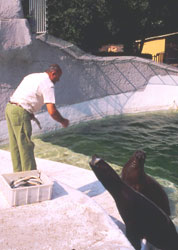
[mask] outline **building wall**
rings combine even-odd
[[[153,58],[155,55],[156,57],[156,54],[160,53],[164,53],[165,51],[165,47],[166,39],[164,38],[162,39],[154,40],[145,42],[143,48],[142,53],[151,54]]]

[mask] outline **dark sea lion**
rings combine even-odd
[[[132,156],[129,160],[124,166],[122,170],[121,177],[122,180],[137,191],[140,192],[155,203],[158,206],[166,213],[169,215],[171,214],[170,209],[170,207],[168,197],[166,193],[162,187],[155,179],[148,175],[144,172],[144,165],[146,157],[146,153],[141,150],[137,150]]]
[[[109,192],[111,194],[115,201],[120,214],[126,226],[126,235],[128,239],[135,248],[137,250],[141,250],[141,240],[144,238],[150,243],[154,246],[163,250],[178,250],[178,235],[175,227],[173,223],[167,214],[154,203],[143,195],[132,188],[122,181],[120,177],[104,160],[97,157],[98,156],[93,156],[90,165],[95,174],[98,179]]]

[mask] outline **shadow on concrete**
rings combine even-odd
[[[126,231],[125,224],[119,220],[112,216],[110,216],[110,217],[118,227],[121,231],[122,229],[122,231],[125,235]],[[119,213],[119,212],[118,211],[118,213]]]
[[[98,181],[96,181],[91,183],[90,183],[79,188],[77,189],[82,192],[83,192],[90,197],[96,196],[102,194],[105,190],[105,189],[102,184]]]
[[[56,181],[54,181],[52,192],[52,199],[55,199],[62,196],[68,195],[68,192]]]

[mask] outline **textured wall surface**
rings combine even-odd
[[[21,4],[21,0],[1,0],[0,3],[0,19],[4,19],[19,18],[23,18],[23,12]]]
[[[13,18],[15,19],[5,19],[1,20],[0,18],[0,49],[1,53],[4,51],[8,52],[7,51],[9,50],[18,49],[28,45],[31,43],[31,35],[29,31],[29,27],[28,23],[26,19],[19,19]]]
[[[12,50],[17,49],[19,49],[28,45],[31,43],[31,36],[29,28],[29,25],[26,19],[24,19],[22,7],[21,2],[21,0],[1,0],[0,3],[0,59],[2,59],[5,52],[8,53],[8,52],[13,54]]]
[[[21,48],[30,44],[31,42],[31,36],[28,23],[26,19],[24,19],[22,7],[21,2],[21,0],[1,0],[0,3],[0,58],[1,58],[3,54],[9,50],[9,54],[13,51],[11,50]]]

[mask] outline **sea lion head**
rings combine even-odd
[[[91,161],[89,163],[91,168],[95,174],[99,181],[101,181],[105,188],[109,188],[109,186],[113,185],[110,182],[111,175],[113,179],[117,179],[117,181],[121,181],[119,176],[115,174],[115,172],[107,162],[106,162],[101,158],[96,155],[93,155]]]
[[[145,152],[141,150],[137,150],[132,156],[129,160],[124,166],[122,170],[121,177],[121,179],[129,185],[138,190],[137,185],[145,174],[144,171],[144,165],[146,157],[146,153]]]
[[[129,160],[125,165],[124,167],[131,169],[143,169],[144,167],[145,160],[146,158],[146,154],[145,152],[141,150],[137,150],[132,156]]]
[[[90,165],[93,169],[94,166],[97,166],[97,163],[102,160],[101,158],[96,155],[93,155],[91,161],[90,160]]]
[[[92,169],[95,173],[96,175],[96,173],[100,173],[102,176],[102,172],[106,170],[107,170],[108,167],[107,164],[103,159],[96,155],[93,155],[91,161],[89,163]]]

